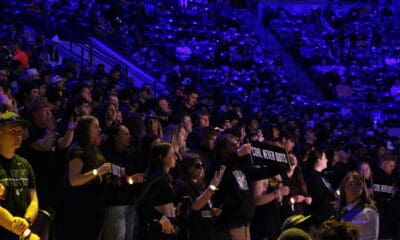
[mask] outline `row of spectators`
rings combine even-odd
[[[289,50],[298,60],[300,64],[309,74],[326,96],[332,99],[343,99],[359,101],[375,101],[375,99],[389,100],[398,98],[397,90],[391,88],[398,85],[397,81],[399,74],[398,62],[399,54],[399,43],[398,26],[394,20],[394,14],[390,4],[380,5],[375,4],[367,5],[360,5],[348,7],[340,4],[328,5],[324,8],[317,7],[305,13],[292,14],[284,9],[274,9],[265,10],[265,22],[276,33],[285,49]]]

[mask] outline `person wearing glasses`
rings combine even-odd
[[[30,123],[20,118],[16,113],[10,112],[5,112],[0,117],[0,239],[14,240],[23,239],[39,239],[39,237],[30,230],[32,224],[38,213],[38,199],[36,191],[36,186],[34,173],[31,166],[26,159],[21,157],[15,153],[22,143],[23,127],[27,127]]]
[[[180,228],[179,239],[197,240],[201,240],[205,239],[212,240],[214,239],[214,232],[213,225],[215,216],[218,215],[218,211],[214,211],[212,206],[211,199],[218,187],[225,170],[225,166],[221,166],[221,168],[215,172],[214,176],[208,185],[204,180],[204,168],[198,154],[188,154],[183,157],[183,173],[178,180],[175,187],[177,207],[177,216]]]

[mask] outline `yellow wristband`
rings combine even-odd
[[[98,174],[98,173],[97,169],[93,169],[92,172],[93,176],[97,176]]]

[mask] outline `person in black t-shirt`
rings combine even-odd
[[[119,125],[110,128],[107,133],[109,139],[103,147],[104,156],[113,164],[125,169],[126,178],[122,178],[118,176],[113,176],[112,183],[109,188],[106,200],[106,206],[105,220],[103,229],[102,240],[108,240],[110,239],[117,240],[133,239],[135,226],[137,226],[136,218],[135,197],[135,187],[137,187],[137,183],[143,182],[144,174],[136,172],[136,168],[132,150],[130,149],[131,137],[128,128],[123,125]]]
[[[308,196],[307,186],[304,180],[300,166],[296,156],[291,153],[288,155],[291,164],[290,169],[284,174],[282,174],[282,178],[283,184],[290,188],[290,194],[286,197],[283,198],[281,212],[281,222],[283,223],[289,216],[297,214],[304,214],[304,210],[305,204],[311,205],[312,201],[312,198]]]
[[[249,227],[254,215],[255,207],[253,198],[248,184],[248,180],[245,174],[247,169],[242,164],[244,159],[240,158],[250,154],[251,150],[251,144],[245,144],[239,147],[239,143],[233,135],[229,134],[221,134],[217,139],[217,144],[222,146],[217,147],[220,156],[225,156],[220,159],[219,165],[226,165],[226,170],[220,184],[220,190],[215,193],[214,200],[214,204],[217,208],[222,209],[221,215],[216,220],[216,230],[217,232],[216,239],[221,240],[225,240],[229,239],[234,240],[250,240],[250,231]]]
[[[0,239],[14,240],[21,239],[40,239],[36,234],[31,233],[30,226],[35,219],[38,213],[38,200],[36,192],[36,187],[34,174],[32,169],[27,160],[15,154],[15,150],[20,147],[22,141],[23,129],[22,127],[28,125],[28,122],[20,118],[17,114],[10,112],[6,112],[0,116],[0,186],[2,191],[0,203]]]
[[[65,240],[96,239],[100,236],[101,231],[104,220],[105,208],[106,186],[106,180],[107,174],[111,173],[111,163],[107,162],[95,142],[100,138],[100,129],[98,119],[91,116],[87,116],[79,119],[77,124],[74,142],[68,150],[67,157],[67,169],[66,180],[67,184],[64,198],[65,218],[63,236]]]
[[[170,175],[170,169],[175,167],[176,157],[172,145],[168,143],[163,142],[153,146],[150,153],[150,157],[149,166],[146,172],[146,176],[149,183],[142,194],[139,199],[139,209],[144,216],[147,228],[145,233],[148,240],[165,240],[176,239],[176,235],[178,230],[173,224],[176,214],[174,205],[175,193],[171,184],[172,178]]]
[[[76,120],[71,119],[68,125],[68,128],[63,136],[59,137],[56,131],[56,124],[52,112],[53,105],[44,97],[39,97],[33,101],[30,107],[32,118],[32,125],[29,129],[29,138],[24,141],[23,144],[21,155],[27,158],[31,165],[34,171],[36,179],[38,196],[40,201],[40,208],[52,213],[57,205],[58,190],[60,186],[62,177],[64,173],[60,171],[65,163],[62,159],[57,159],[57,154],[60,150],[65,149],[71,144],[74,134],[74,130],[76,126]]]
[[[317,227],[324,221],[333,216],[334,212],[334,205],[330,202],[336,201],[336,196],[334,191],[331,185],[322,172],[327,166],[328,160],[327,160],[325,152],[319,150],[315,150],[310,152],[307,160],[311,167],[305,172],[304,179],[306,183],[309,194],[312,198],[312,203],[309,208],[309,213],[312,214],[313,223]]]
[[[216,172],[208,187],[204,181],[204,170],[203,165],[198,155],[194,154],[189,155],[185,155],[183,159],[183,175],[179,178],[175,187],[177,207],[177,216],[179,223],[180,230],[179,235],[179,240],[201,240],[205,239],[210,240],[214,240],[214,230],[213,226],[215,214],[217,214],[217,212],[213,210],[212,204],[210,200],[217,188],[225,171],[225,167],[223,166]]]
[[[373,182],[373,198],[376,202],[380,217],[379,218],[379,237],[386,239],[391,239],[393,234],[393,230],[397,227],[393,223],[393,210],[390,203],[391,202],[397,188],[395,175],[393,171],[394,171],[396,164],[395,156],[390,153],[386,153],[380,156],[379,167],[373,174],[374,177]]]

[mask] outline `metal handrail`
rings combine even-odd
[[[90,66],[94,66],[94,58],[97,58],[106,63],[112,66],[116,65],[117,64],[121,65],[123,69],[123,73],[120,74],[125,74],[125,79],[129,78],[128,77],[128,67],[126,64],[122,63],[103,51],[104,50],[94,47],[91,41],[87,44],[73,42],[71,41],[66,41],[70,44],[68,44],[68,48],[62,45],[59,46],[79,58],[82,64],[85,62],[89,64]],[[77,47],[80,49],[80,54],[78,54],[73,50],[75,45]],[[88,54],[88,58],[86,60],[85,57],[85,52],[89,53]]]

